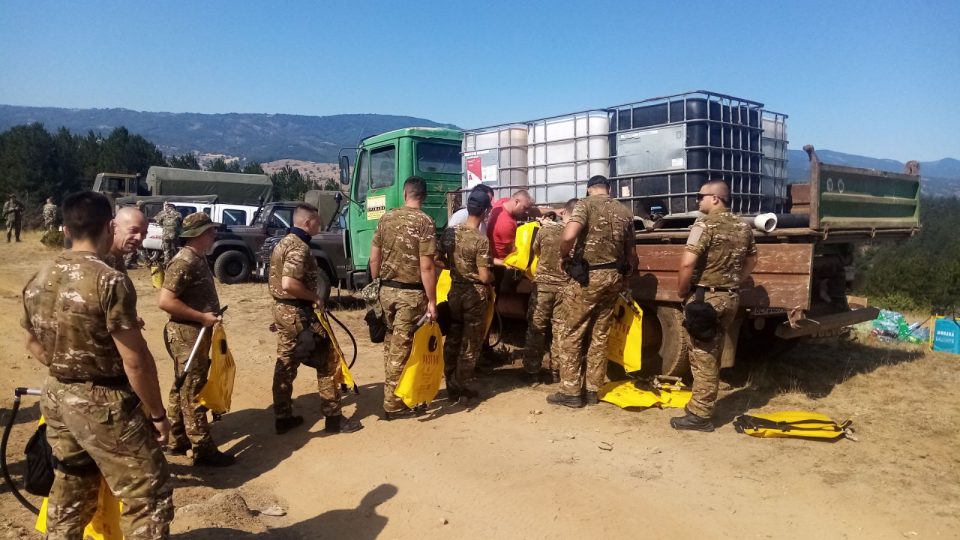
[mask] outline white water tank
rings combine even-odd
[[[537,204],[562,203],[573,197],[582,197],[586,195],[586,183],[591,176],[598,175],[610,176],[609,118],[605,111],[590,111],[584,113],[535,121],[530,124],[528,132],[528,149],[527,156],[529,189]]]
[[[528,155],[527,150],[528,126],[521,124],[514,124],[465,133],[462,147],[464,179],[463,186],[468,189],[482,183],[495,187],[526,188],[527,184],[527,169]]]

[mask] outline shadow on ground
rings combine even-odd
[[[922,348],[888,347],[868,342],[837,339],[823,342],[804,342],[781,356],[756,358],[721,373],[722,378],[737,388],[718,399],[715,420],[716,425],[726,424],[747,411],[763,407],[772,399],[780,394],[796,392],[814,400],[827,396],[839,385],[856,375],[870,373],[881,367],[916,361],[924,356]]]
[[[388,518],[377,512],[377,507],[396,495],[399,489],[391,484],[382,484],[372,490],[353,508],[331,510],[299,523],[286,527],[272,529],[264,533],[251,533],[229,528],[207,528],[192,530],[176,536],[185,540],[212,540],[257,539],[262,538],[281,539],[328,538],[332,539],[371,540],[379,536],[388,523]]]

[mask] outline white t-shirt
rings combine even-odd
[[[451,228],[466,222],[469,215],[466,207],[463,207],[452,214],[448,219],[447,227]],[[486,221],[480,223],[479,230],[481,233],[486,234]]]

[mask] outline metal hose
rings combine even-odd
[[[22,395],[29,395],[40,396],[40,390],[20,387],[15,389],[15,396],[12,409],[0,440],[0,470],[5,481],[14,497],[27,509],[31,511],[34,515],[39,515],[39,509],[35,506],[21,494],[12,480],[9,473],[6,460],[8,443],[11,432],[14,425],[16,416],[20,406]]]

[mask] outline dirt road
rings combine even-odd
[[[584,538],[960,538],[960,405],[960,358],[869,341],[803,344],[781,359],[755,362],[741,386],[723,388],[720,408],[723,425],[714,434],[676,433],[667,423],[676,410],[623,411],[607,403],[579,410],[553,408],[543,401],[552,387],[519,388],[515,368],[503,368],[481,382],[483,401],[471,410],[437,401],[428,416],[388,423],[379,419],[383,377],[381,349],[365,340],[361,311],[335,311],[353,329],[361,343],[354,374],[361,385],[361,395],[348,397],[346,412],[359,418],[366,428],[356,434],[325,436],[311,370],[303,367],[295,388],[295,408],[307,417],[307,428],[279,437],[273,434],[270,390],[275,346],[265,285],[219,286],[222,303],[231,305],[225,322],[238,369],[233,410],[212,428],[222,450],[239,455],[237,465],[225,470],[193,469],[183,460],[173,460],[178,512],[172,528],[180,538]],[[8,411],[15,386],[37,386],[43,380],[43,367],[25,355],[19,323],[21,288],[38,265],[55,256],[28,233],[24,243],[0,246],[0,402]],[[853,421],[861,442],[822,443],[785,439],[756,439],[735,433],[728,421],[743,411],[813,410]],[[170,386],[172,367],[161,340],[163,321],[145,271],[133,271],[149,343],[159,363],[164,388]],[[29,537],[33,519],[2,486],[0,490],[0,529],[12,538]],[[20,452],[40,411],[28,398],[12,439],[10,461],[18,474],[22,466]],[[279,505],[287,515],[271,516],[259,512]]]

